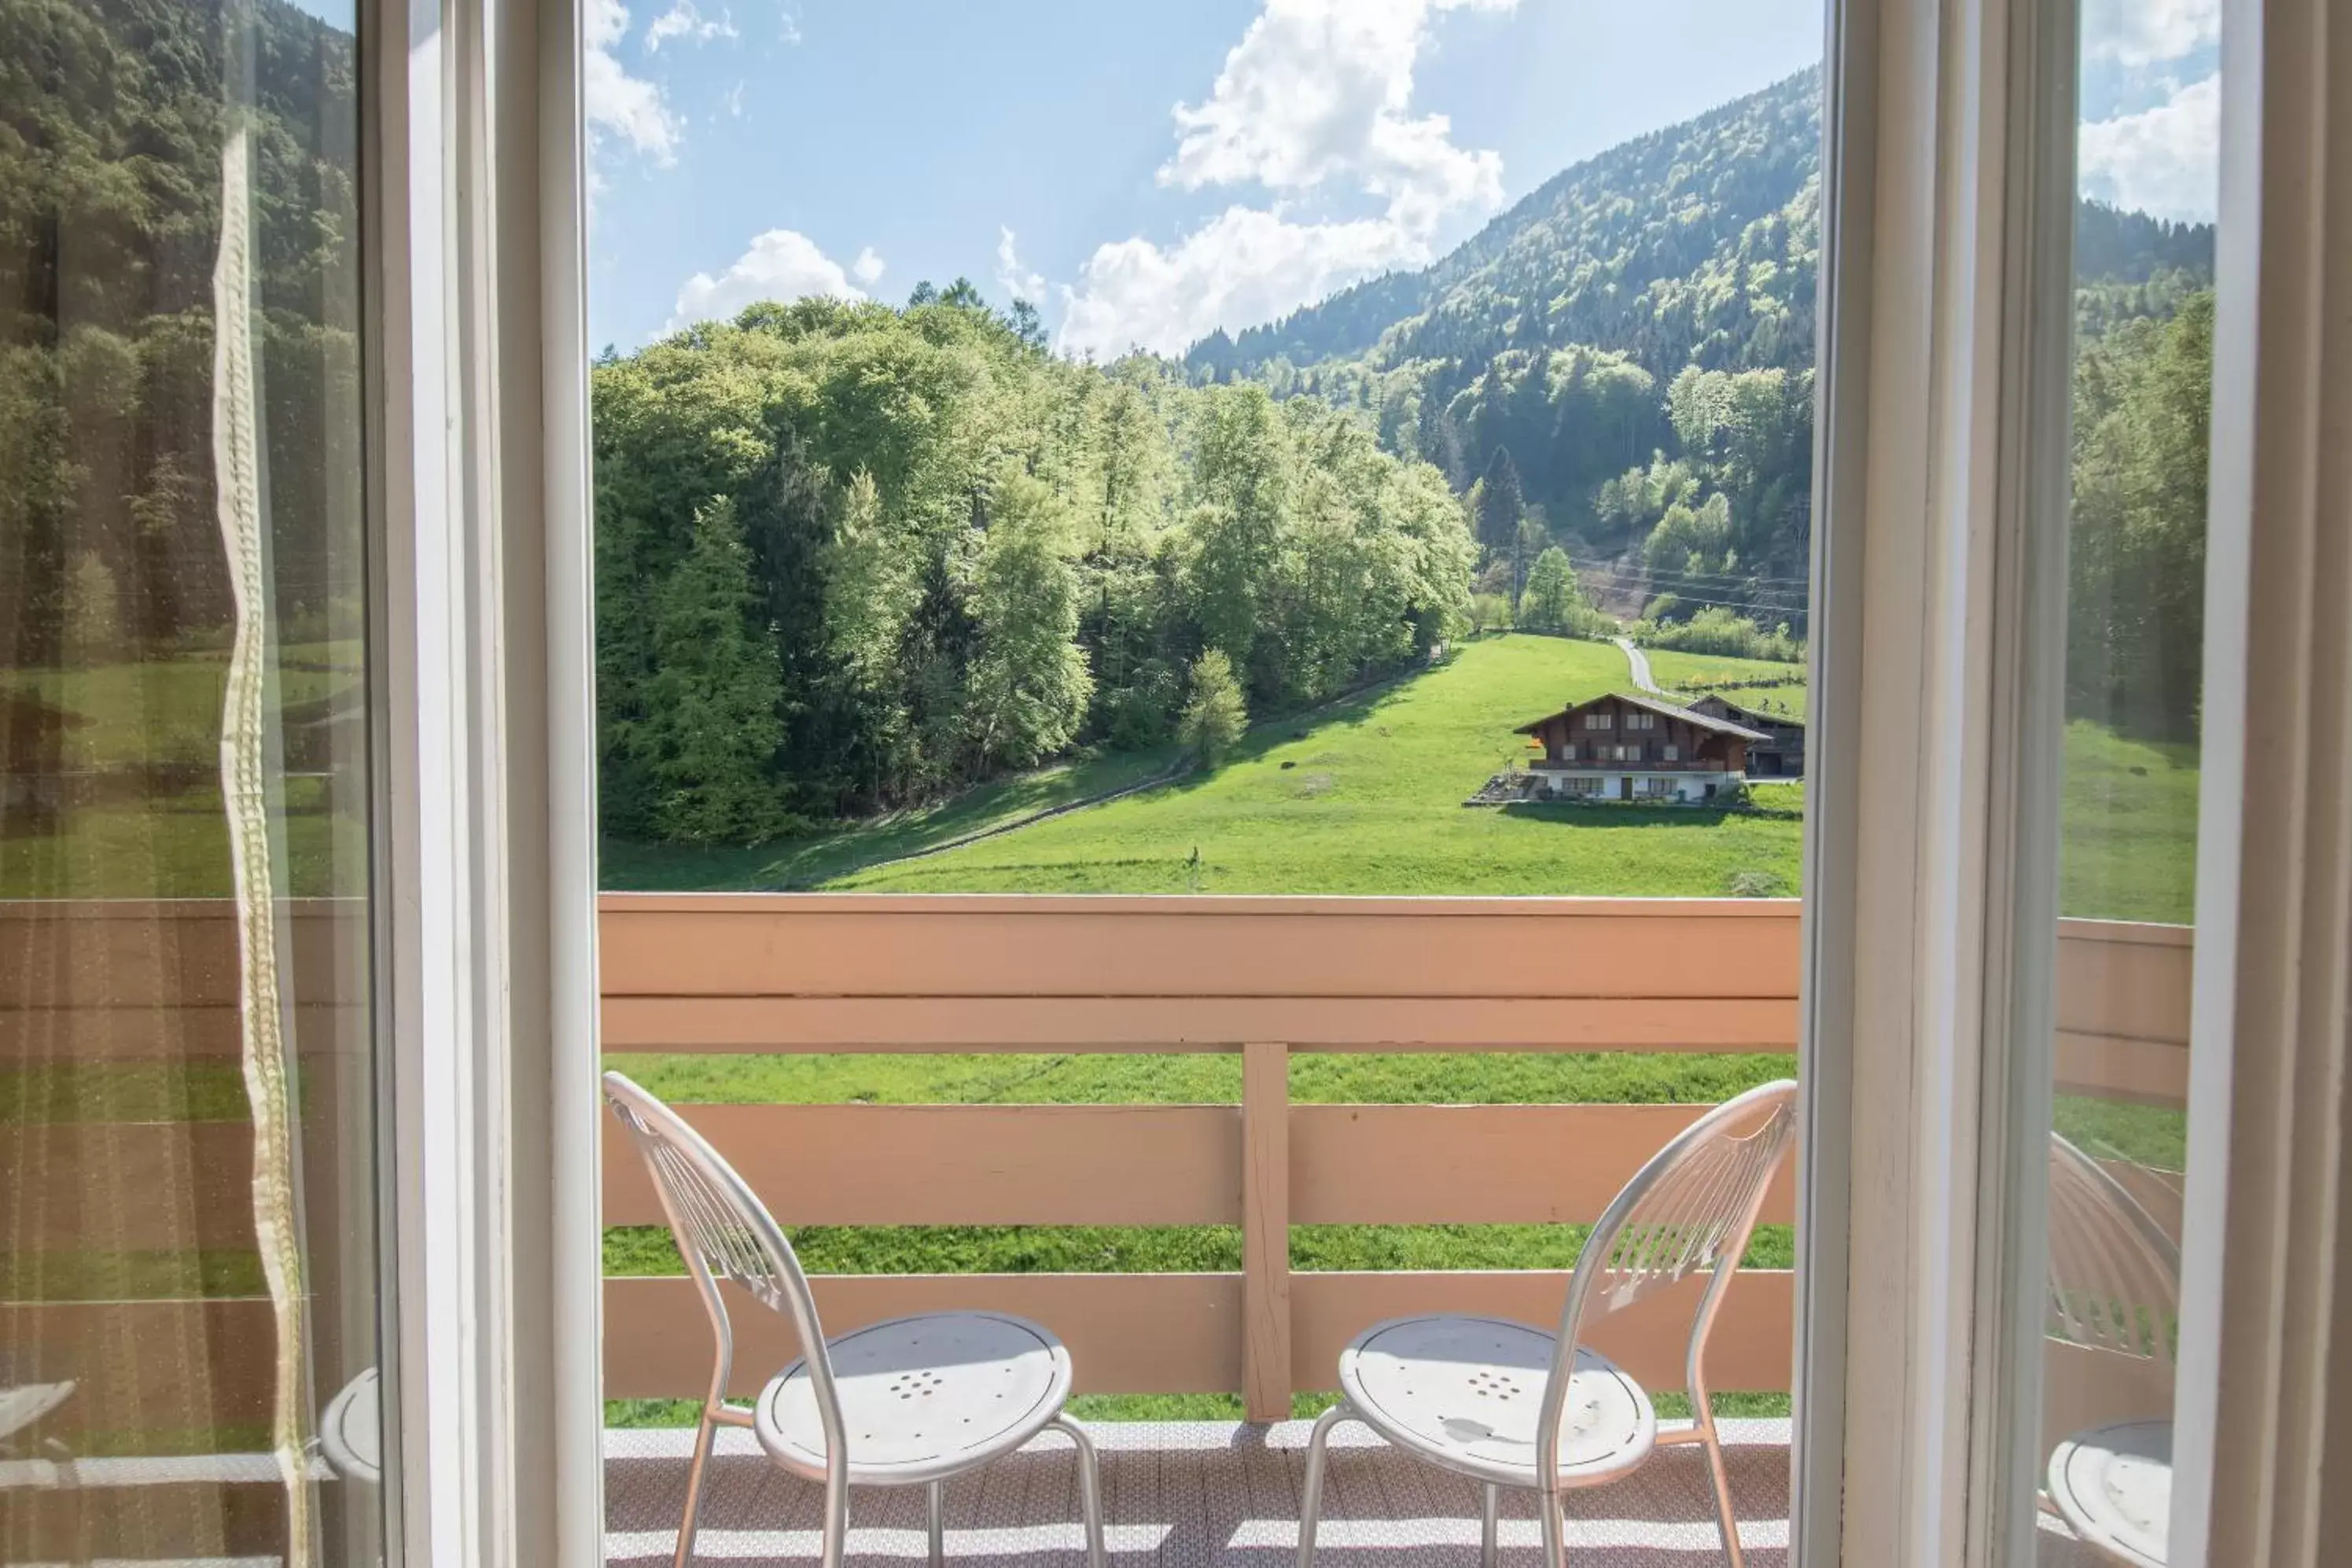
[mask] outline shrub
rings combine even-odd
[[[1720,606],[1710,606],[1681,623],[1658,619],[1659,602],[1653,601],[1650,616],[1636,626],[1633,636],[1643,645],[1664,649],[1715,656],[1793,663],[1804,661],[1804,643],[1793,636],[1786,622],[1768,632],[1754,620]]]

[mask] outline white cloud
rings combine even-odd
[[[887,264],[871,246],[862,248],[850,268],[850,272],[861,286],[870,289],[877,284],[886,270]]]
[[[1162,183],[1191,189],[1255,181],[1278,193],[1294,193],[1340,179],[1389,200],[1391,216],[1423,226],[1457,207],[1499,205],[1502,167],[1498,153],[1456,147],[1445,115],[1410,116],[1414,68],[1436,12],[1465,8],[1507,10],[1517,0],[1266,0],[1265,8],[1231,51],[1205,102],[1176,107],[1179,147],[1159,174]]]
[[[645,43],[648,51],[657,51],[665,41],[674,37],[698,43],[739,37],[730,14],[723,10],[716,19],[704,17],[693,0],[674,0],[670,9],[654,21],[647,29]]]
[[[2166,102],[2143,111],[2083,124],[2078,137],[2079,164],[2085,193],[2121,207],[2176,220],[2211,221],[2218,203],[2219,74],[2177,88]]]
[[[2085,52],[2093,58],[2112,59],[2128,67],[2141,67],[2175,60],[2219,40],[2221,0],[2085,0],[2082,33]]]
[[[1017,255],[1014,232],[1008,226],[1000,226],[1000,241],[997,249],[996,282],[1008,300],[1024,298],[1034,304],[1044,302],[1050,285],[1043,275],[1022,265]]]
[[[1163,247],[1141,237],[1099,247],[1084,265],[1076,287],[1062,289],[1064,312],[1056,344],[1063,352],[1111,359],[1134,348],[1171,354],[1219,327],[1233,330],[1274,319],[1349,283],[1393,267],[1425,265],[1431,258],[1430,243],[1389,218],[1317,224],[1296,223],[1272,212],[1234,205],[1172,246]]]
[[[776,228],[757,236],[744,253],[719,278],[698,272],[680,289],[666,332],[674,332],[698,321],[730,319],[747,306],[765,300],[789,303],[809,296],[828,296],[855,302],[867,297],[838,263],[827,257],[811,239],[796,231]],[[857,259],[860,268],[872,257],[878,275],[879,260],[869,248]]]
[[[740,118],[743,110],[743,101],[746,83],[739,80],[720,97],[721,109],[730,118]]]
[[[1426,265],[1447,217],[1494,210],[1503,200],[1500,154],[1455,145],[1447,116],[1411,112],[1414,73],[1438,13],[1464,9],[1510,11],[1517,0],[1269,0],[1231,52],[1204,101],[1175,108],[1178,147],[1158,174],[1161,184],[1187,190],[1253,183],[1276,195],[1269,207],[1233,206],[1169,246],[1139,237],[1099,247],[1061,293],[1064,311],[1056,343],[1065,352],[1111,357],[1135,347],[1172,353],[1216,328],[1234,330],[1272,319],[1383,269]],[[1381,203],[1380,216],[1316,221],[1297,216],[1300,203],[1327,187]]]
[[[630,15],[620,0],[587,0],[583,18],[583,88],[584,113],[593,144],[601,133],[616,134],[638,151],[665,164],[673,161],[682,129],[656,84],[630,75],[614,50],[627,32]]]

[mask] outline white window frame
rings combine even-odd
[[[1596,711],[1584,715],[1584,729],[1595,731],[1606,731],[1613,729],[1614,714]]]
[[[596,1028],[594,756],[580,54],[577,7],[550,0],[383,0],[361,7],[372,433],[369,483],[387,543],[375,591],[383,670],[391,1105],[386,1171],[392,1236],[384,1365],[394,1444],[386,1455],[387,1561],[457,1564],[547,1563],[602,1568],[604,1531]]]
[[[2192,1049],[2171,1550],[2177,1563],[2260,1563],[2310,1568],[2339,1561],[2352,1521],[2352,1237],[2342,1195],[2352,1191],[2352,1059],[2347,1027],[2347,953],[2352,953],[2352,514],[2344,415],[2352,405],[2352,285],[2345,264],[2352,222],[2352,47],[2341,9],[2318,0],[2235,0],[2222,8],[2221,191],[2216,269],[2216,328]]]
[[[361,12],[369,42],[375,489],[391,537],[382,592],[388,689],[394,1292],[386,1370],[400,1435],[390,1466],[398,1561],[601,1563],[603,1529],[595,1050],[593,773],[578,7],[546,0],[383,0]],[[2033,318],[2037,231],[2012,116],[2044,110],[2055,42],[2026,0],[1833,0],[1828,37],[1811,664],[1815,726],[1806,844],[1793,1561],[1801,1564],[1995,1563],[1985,1393],[1998,1360],[1979,1332],[1986,1269],[2021,1215],[1979,1183],[2015,1104],[1986,1065],[2032,997],[2005,937],[2032,803],[2020,509],[2033,479],[2019,394],[2049,341]],[[2223,49],[2225,180],[2208,667],[2209,764],[2200,847],[2195,1100],[2221,1109],[2193,1127],[2181,1384],[2212,1410],[2210,1444],[2183,1427],[2175,1561],[2317,1563],[2314,1521],[2352,1526],[2352,1376],[2322,1331],[2351,1289],[2279,1261],[2324,1254],[2333,1211],[2302,1197],[2340,1190],[2351,1142],[2341,1084],[2351,647],[2326,607],[2352,596],[2342,438],[2312,413],[2352,405],[2342,271],[2315,262],[2352,225],[2348,49],[2318,0],[2228,0]],[[2250,679],[2247,607],[2258,591],[2292,606],[2256,626],[2263,682]],[[2275,776],[2284,754],[2295,787],[2255,821],[2247,780]],[[2331,1471],[2281,1463],[2320,1436]]]
[[[2074,16],[2019,0],[1843,0],[1830,33],[1813,584],[1812,720],[1831,740],[1811,749],[1800,1179],[1795,1562],[1984,1565],[2030,1560],[2029,1446],[2005,1440],[2039,1329],[2038,1283],[2002,1272],[2034,1253],[2042,1194],[2015,1142],[2047,1094],[2049,976],[2031,877],[2055,830],[2049,680],[2033,679],[2063,579],[2036,573],[2032,509],[2065,494],[2050,430],[2063,427],[2065,289],[2049,292],[2071,181]],[[2319,1564],[2352,1531],[2352,1354],[2329,1352],[2328,1328],[2352,1312],[2352,1279],[2323,1266],[2348,1234],[2327,1198],[2352,1180],[2345,1002],[2352,930],[2352,644],[2340,606],[2352,595],[2352,531],[2342,410],[2352,405],[2351,292],[2342,262],[2352,217],[2352,45],[2320,0],[2227,0],[2222,10],[2222,159],[2191,1103],[2171,1562]]]

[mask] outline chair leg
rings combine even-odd
[[[1743,1568],[1744,1559],[1736,1516],[1734,1511],[1726,1460],[1712,1418],[1706,1418],[1701,1428],[1703,1435],[1701,1444],[1705,1453],[1717,1511],[1717,1521],[1727,1559],[1731,1568]]]
[[[1481,1557],[1482,1568],[1496,1568],[1498,1550],[1499,1487],[1489,1482],[1483,1489]]]
[[[821,1542],[821,1568],[842,1568],[845,1559],[848,1521],[846,1466],[829,1467],[824,1494],[824,1517]]]
[[[1051,1425],[1072,1439],[1076,1454],[1081,1506],[1088,1568],[1107,1568],[1102,1495],[1098,1454],[1090,1437],[1079,1425],[1065,1415],[1056,1416]]]
[[[926,1486],[927,1525],[929,1562],[932,1568],[944,1568],[944,1482],[933,1481]]]
[[[1299,1522],[1297,1568],[1312,1568],[1326,1464],[1328,1435],[1334,1426],[1351,1414],[1344,1401],[1323,1411],[1311,1430],[1307,1449]]]
[[[698,1510],[708,1464],[714,1442],[716,1424],[706,1408],[699,1421],[690,1460],[683,1513],[677,1537],[674,1568],[688,1568],[691,1563],[698,1528]]]
[[[1557,1492],[1538,1493],[1545,1568],[1565,1568],[1565,1521],[1562,1498]]]

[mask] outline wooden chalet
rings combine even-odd
[[[1765,742],[1749,744],[1747,754],[1747,773],[1753,778],[1802,778],[1804,772],[1806,722],[1792,714],[1737,703],[1718,693],[1708,693],[1689,704],[1689,710],[1732,721],[1766,736]]]
[[[1519,727],[1514,732],[1529,736],[1544,753],[1527,763],[1539,793],[1548,797],[1699,804],[1738,788],[1746,775],[1749,747],[1769,742],[1768,735],[1733,721],[1639,694],[1613,693],[1578,703]]]

